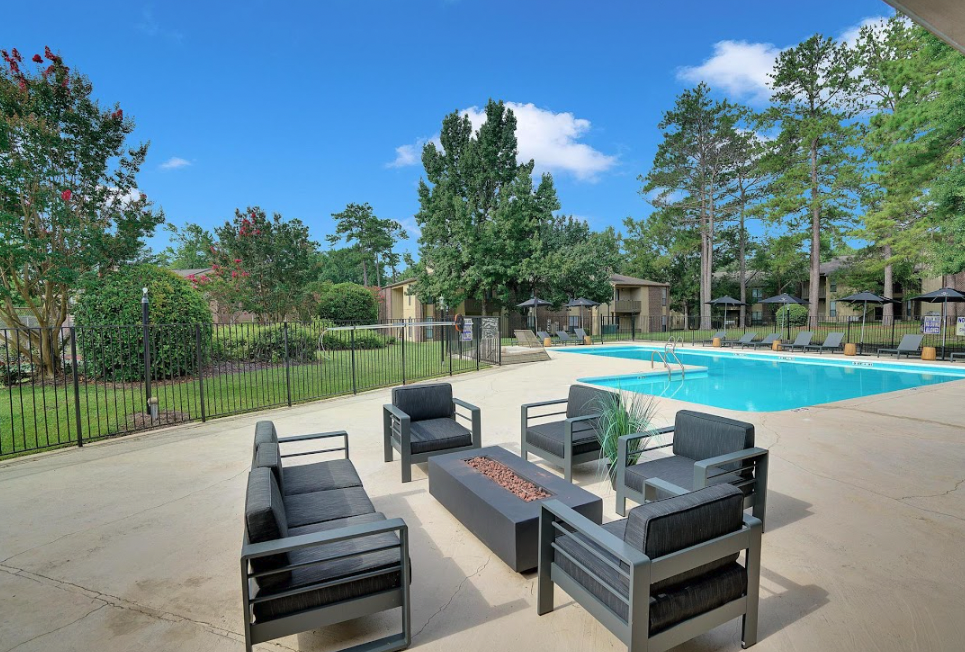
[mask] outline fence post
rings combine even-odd
[[[851,329],[851,322],[852,324],[850,317],[848,317],[847,320],[847,327],[846,342],[850,343],[851,341],[850,333]]]
[[[891,331],[891,337],[890,346],[891,348],[895,348],[895,320],[893,316],[892,318]]]
[[[473,323],[474,337],[476,341],[476,370],[480,370],[480,344],[482,332],[481,329],[483,317],[480,317],[477,324],[475,319],[473,319]]]
[[[289,340],[288,322],[283,322],[284,346],[285,373],[286,381],[286,388],[287,402],[288,408],[292,406],[290,370]]]
[[[406,358],[405,354],[406,332],[406,327],[404,321],[402,325],[401,348],[401,354],[402,376],[402,384],[405,385],[406,383]]]
[[[70,326],[70,342],[72,378],[74,394],[75,423],[76,427],[78,448],[83,446],[82,427],[82,421],[80,411],[79,382],[78,371],[78,363],[76,339],[76,327]]]
[[[357,394],[356,366],[355,361],[355,328],[353,327],[350,331],[351,353],[352,384],[353,390],[353,394]]]
[[[635,342],[635,315],[630,314],[631,330],[631,340]]]
[[[206,420],[206,408],[204,386],[204,381],[203,356],[202,347],[201,328],[199,324],[196,324],[195,329],[197,358],[198,378],[200,402],[201,418],[203,424]]]
[[[454,326],[450,326],[446,328],[447,335],[448,351],[448,355],[449,375],[452,376],[452,334],[455,330]]]
[[[149,308],[148,287],[142,288],[142,331],[144,370],[145,388],[145,414],[151,415],[150,405],[151,401],[151,366],[150,343],[149,314]]]

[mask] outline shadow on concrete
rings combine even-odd
[[[766,533],[806,518],[814,513],[811,510],[812,504],[794,497],[768,489],[767,500]]]
[[[759,610],[759,642],[769,636],[778,632],[782,628],[807,616],[829,602],[827,591],[816,585],[800,585],[773,571],[762,567],[761,572],[761,598]]]

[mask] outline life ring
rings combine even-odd
[[[457,313],[455,316],[453,321],[456,332],[462,332],[465,320],[462,314]]]

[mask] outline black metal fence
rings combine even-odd
[[[321,323],[231,324],[204,325],[168,324],[79,327],[59,329],[0,329],[0,457],[84,442],[161,426],[247,412],[466,372],[500,363],[499,326],[495,319],[469,318],[460,330],[448,322],[403,322],[351,326]]]

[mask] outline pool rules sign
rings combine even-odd
[[[470,319],[464,321],[462,328],[460,332],[460,337],[461,341],[468,342],[473,341],[473,321]]]
[[[956,336],[965,336],[965,317],[958,317],[956,321]]]

